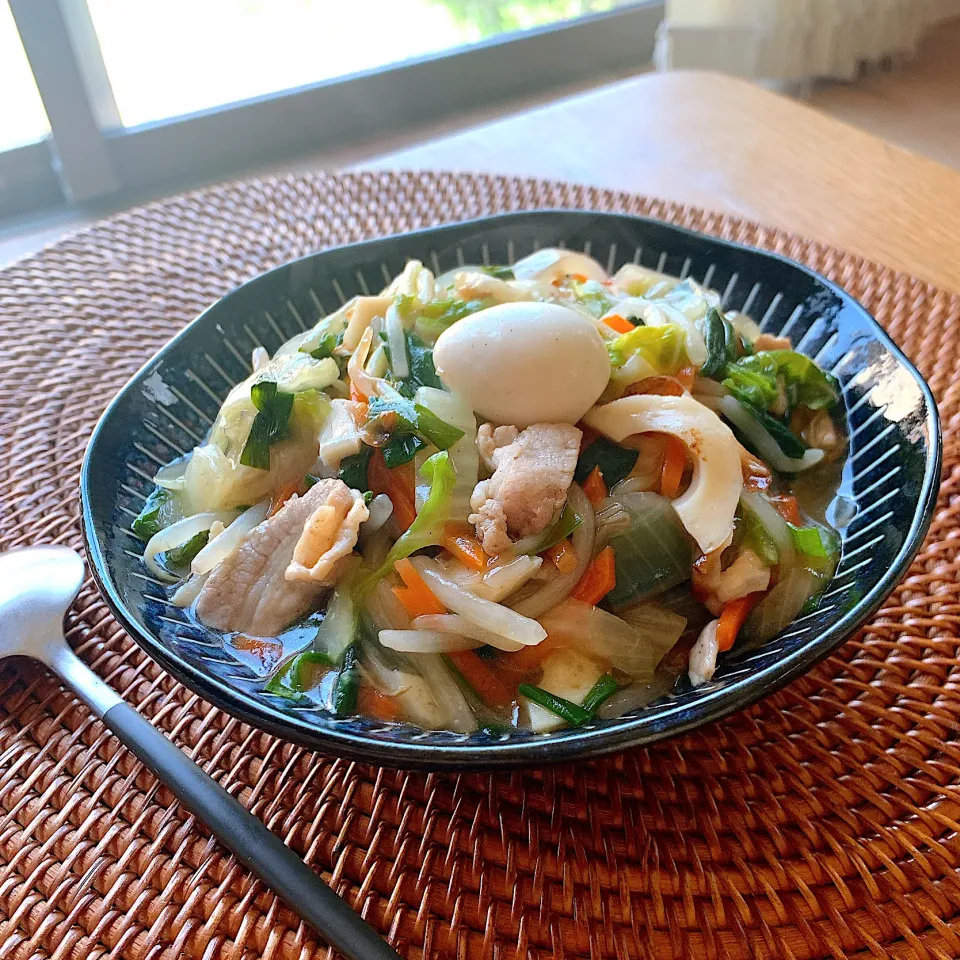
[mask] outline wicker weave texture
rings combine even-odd
[[[203,702],[160,671],[118,627],[89,581],[68,618],[69,638],[84,659],[314,865],[410,958],[945,958],[960,957],[960,670],[958,664],[960,509],[960,298],[830,248],[723,216],[627,195],[548,183],[452,174],[304,175],[216,187],[131,211],[0,271],[0,549],[51,541],[80,546],[77,487],[80,462],[91,427],[113,394],[163,342],[213,300],[258,272],[321,247],[497,211],[562,206],[642,213],[783,253],[831,276],[871,310],[927,377],[940,406],[945,432],[944,484],[930,536],[906,579],[870,625],[815,671],[747,711],[681,739],[588,764],[508,774],[454,776],[390,771],[323,757],[253,730]],[[0,669],[0,959],[325,958],[327,949],[199,827],[79,703],[38,666],[19,662]]]

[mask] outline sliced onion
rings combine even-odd
[[[446,271],[437,276],[434,282],[437,289],[446,289],[452,287],[458,274],[465,273],[475,273],[484,274],[485,272],[481,266],[465,264]]]
[[[270,356],[268,351],[262,346],[257,346],[252,352],[251,365],[255,373],[270,362]]]
[[[398,669],[388,667],[378,658],[371,655],[370,650],[366,648],[364,657],[359,664],[359,671],[368,684],[378,691],[389,696],[398,696],[410,689],[413,683],[417,678]]]
[[[195,574],[200,575],[211,572],[216,566],[239,546],[244,537],[266,518],[269,507],[269,500],[265,500],[247,510],[229,524],[223,533],[210,542],[196,555],[191,564],[191,571]]]
[[[641,603],[617,612],[619,617],[636,630],[639,636],[659,652],[658,664],[674,646],[685,631],[687,624],[686,618],[656,603]]]
[[[670,692],[674,683],[674,676],[668,672],[662,671],[657,673],[651,682],[630,684],[611,695],[597,710],[597,717],[601,719],[611,719],[619,717],[646,706]]]
[[[190,574],[174,592],[170,598],[172,603],[177,606],[183,608],[190,607],[195,602],[208,578],[209,574],[198,576]]]
[[[757,492],[742,490],[741,499],[748,509],[752,510],[768,534],[774,542],[778,552],[781,575],[788,569],[792,569],[795,564],[796,556],[794,541],[787,523],[779,513],[767,499]]]
[[[379,379],[384,377],[387,373],[389,369],[389,363],[386,351],[382,344],[375,349],[369,359],[366,366],[366,371],[371,377]]]
[[[751,344],[755,342],[762,332],[754,320],[746,314],[736,311],[730,311],[725,314],[725,318],[730,322],[736,332]]]
[[[184,490],[186,485],[185,476],[186,470],[191,458],[187,455],[160,468],[154,477],[154,483],[158,486],[167,490],[176,491]]]
[[[215,511],[197,514],[176,522],[153,536],[146,545],[143,557],[146,566],[150,572],[163,581],[170,583],[177,582],[180,578],[172,575],[157,562],[156,556],[182,546],[199,534],[208,531],[215,522],[230,523],[236,516],[235,511]]]
[[[542,558],[522,555],[514,558],[507,557],[506,561],[495,565],[482,572],[471,571],[465,576],[458,577],[451,571],[449,577],[479,597],[497,603],[501,602],[514,593],[539,571],[543,563]]]
[[[406,630],[410,625],[410,619],[405,609],[393,591],[390,577],[379,581],[373,589],[367,596],[365,603],[366,610],[376,630]]]
[[[568,496],[570,507],[582,521],[572,534],[572,543],[577,559],[577,565],[570,573],[558,575],[535,593],[519,601],[512,606],[514,610],[525,617],[537,619],[567,597],[573,588],[578,583],[594,555],[597,526],[596,517],[592,505],[580,487],[575,483],[570,486]]]
[[[412,562],[440,602],[450,610],[483,627],[516,642],[527,645],[539,644],[546,636],[546,632],[536,620],[526,617],[505,606],[481,598],[463,588],[443,574],[439,565],[425,557],[417,557]]]
[[[640,632],[624,620],[602,609],[569,597],[540,619],[551,639],[584,654],[608,663],[632,678],[647,681],[653,677],[655,669],[665,651],[658,641],[652,641],[649,634]]]
[[[396,303],[392,303],[387,310],[385,327],[390,354],[390,363],[394,377],[398,379],[403,379],[409,376],[410,370],[407,355],[405,335],[402,318]]]
[[[709,394],[692,393],[692,395],[695,400],[715,413],[719,414],[722,413],[722,407],[721,405],[722,397]]]
[[[776,441],[756,419],[732,396],[722,397],[720,404],[720,410],[742,433],[754,446],[764,461],[776,470],[786,473],[797,473],[808,469],[819,463],[824,457],[823,451],[818,449],[807,449],[801,458],[792,458],[783,453]]]
[[[427,683],[429,689],[445,717],[445,726],[449,729],[462,733],[472,732],[477,726],[476,720],[462,692],[440,656],[427,654],[417,658],[416,664]]]
[[[441,614],[437,615],[425,615],[415,618],[411,625],[414,629],[456,634],[477,641],[477,645],[490,645],[506,652],[516,652],[523,649],[524,645],[507,639],[467,619],[456,614]]]
[[[411,629],[407,630],[381,630],[379,634],[380,643],[385,647],[405,653],[448,653],[474,649],[480,645],[476,640],[455,634],[421,629]]]
[[[772,638],[792,622],[798,615],[808,600],[822,589],[822,581],[806,568],[798,566],[791,569],[765,597],[753,608],[742,629],[740,635],[745,642],[752,643],[763,642]]]
[[[707,377],[697,376],[694,381],[692,392],[694,396],[705,395],[719,397],[725,396],[729,394],[729,390],[720,382]]]
[[[372,534],[381,528],[391,518],[393,511],[393,503],[386,494],[378,494],[368,504],[369,516],[363,526],[365,534]]]

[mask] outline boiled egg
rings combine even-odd
[[[593,406],[606,387],[610,376],[610,360],[603,340],[592,320],[563,305],[539,302],[519,302],[494,305],[460,321],[444,332],[436,342],[433,359],[440,379],[483,418],[497,424],[512,424],[522,428],[538,422],[575,423]]]

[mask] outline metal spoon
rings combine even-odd
[[[72,652],[63,635],[63,617],[80,590],[84,574],[84,562],[74,550],[58,546],[39,546],[0,554],[0,659],[12,656],[32,657],[48,665],[121,740],[231,852],[342,954],[355,960],[399,960],[399,955],[286,845],[101,680]]]

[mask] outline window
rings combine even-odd
[[[641,68],[650,60],[663,0],[148,0],[0,0],[0,83],[5,92],[0,133],[0,151],[13,142],[33,144],[0,154],[0,215],[55,201],[79,202],[149,192],[152,188],[221,177],[303,152],[338,148],[473,108],[629,68]]]
[[[0,88],[3,92],[0,102],[0,151],[38,142],[47,136],[50,130],[46,114],[8,4],[4,1],[0,5]]]
[[[616,0],[352,0],[202,0],[171,0],[131,3],[127,0],[87,0],[122,123],[128,127],[174,117],[358,73],[472,44],[492,37],[610,9]]]

